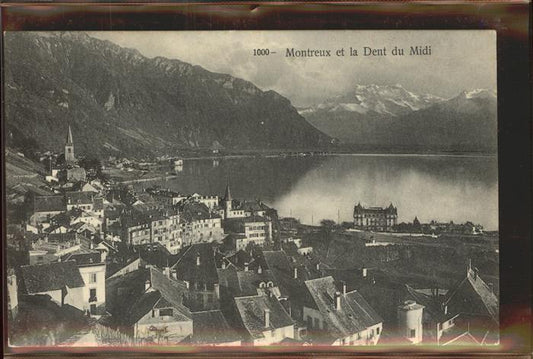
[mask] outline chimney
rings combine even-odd
[[[444,314],[447,315],[448,313],[448,306],[446,305],[444,305]]]
[[[244,271],[247,272],[248,270],[248,264],[249,266],[248,262],[245,262],[244,265]]]
[[[341,293],[337,291],[334,295],[335,303],[335,309],[338,311],[342,310],[341,309]]]
[[[226,263],[224,258],[222,261],[221,267],[222,269],[226,269]]]
[[[199,252],[196,257],[196,265],[199,266],[200,264],[200,257]]]
[[[294,279],[297,279],[298,277],[298,268],[296,267],[294,267],[293,271],[293,275]]]
[[[364,267],[362,269],[362,276],[363,278],[367,277],[367,269],[368,268]]]
[[[149,289],[151,286],[151,284],[150,280],[146,280],[145,283],[145,291]]]
[[[257,273],[260,274],[262,274],[262,268],[260,264],[257,269]]]
[[[271,327],[270,326],[270,310],[269,308],[265,308],[264,313],[264,320],[265,328]]]
[[[342,292],[345,296],[347,291],[347,286],[345,281],[341,281],[342,287]]]
[[[177,270],[175,269],[173,269],[171,273],[173,279],[177,280]]]
[[[316,265],[316,269],[317,271],[320,270],[320,263],[317,263]]]
[[[166,277],[169,278],[170,278],[170,269],[167,265],[165,268],[164,266],[164,271],[163,271]]]

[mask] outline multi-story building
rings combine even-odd
[[[265,216],[270,209],[269,207],[265,205],[262,201],[258,200],[251,201],[249,200],[244,200],[242,201],[233,199],[231,193],[229,183],[226,188],[225,195],[223,199],[218,206],[214,206],[213,208],[218,208],[221,215],[224,219],[241,218],[255,216]]]
[[[294,322],[275,296],[260,294],[256,295],[239,297],[234,298],[235,306],[237,314],[237,325],[243,329],[245,337],[243,342],[256,346],[269,345],[280,343],[286,339],[294,339],[295,335]]]
[[[376,345],[382,332],[383,320],[357,291],[347,292],[345,284],[339,291],[332,276],[304,281],[310,297],[303,307],[303,318],[307,323],[308,335],[314,344],[341,345]]]
[[[183,245],[189,245],[199,243],[217,241],[221,241],[223,237],[223,230],[220,216],[212,211],[203,203],[191,202],[186,202],[181,207],[181,224]]]
[[[124,243],[135,245],[151,243],[151,220],[145,215],[131,210],[131,212],[127,213],[122,216],[120,224],[113,225],[108,228],[108,232],[120,235]]]
[[[132,336],[137,343],[155,343],[159,344],[168,343],[176,344],[191,336],[193,332],[193,322],[190,310],[182,304],[188,288],[183,282],[171,277],[167,267],[164,273],[153,267],[149,268],[140,268],[108,280],[109,300],[109,310],[112,315],[118,328],[122,331]]]
[[[375,231],[389,231],[393,229],[393,227],[397,225],[397,208],[392,205],[392,202],[387,208],[377,207],[363,207],[359,202],[354,208],[354,228]]]
[[[176,262],[170,265],[170,272],[172,276],[179,280],[186,282],[188,286],[188,291],[185,305],[193,311],[218,309],[220,296],[219,285],[219,280],[214,256],[215,252],[212,243],[198,243],[183,249],[177,256]]]
[[[81,310],[85,309],[83,298],[84,298],[85,283],[74,261],[69,261],[65,262],[56,262],[44,264],[20,266],[20,273],[19,290],[21,294],[30,295],[34,295],[41,294],[50,296],[51,300],[61,306],[68,304]]]
[[[148,215],[150,219],[151,235],[151,242],[158,242],[165,246],[171,253],[176,254],[181,247],[182,243],[181,237],[180,216],[178,210],[159,210],[157,211],[151,211]]]
[[[201,195],[197,193],[194,193],[187,198],[187,200],[195,202],[204,204],[205,205],[211,210],[218,206],[219,202],[219,197],[217,196],[209,196]]]
[[[67,261],[74,261],[85,284],[82,291],[82,295],[77,306],[91,315],[99,316],[105,314],[106,296],[106,284],[105,282],[106,264],[102,259],[101,253],[95,250],[80,249],[63,257],[62,260]]]
[[[250,217],[226,219],[224,222],[224,229],[226,233],[237,234],[233,237],[235,241],[234,245],[236,250],[246,249],[249,243],[253,243],[257,245],[262,246],[268,241],[272,239],[272,223],[267,217],[252,216]]]
[[[173,206],[178,204],[187,198],[187,196],[170,190],[159,189],[155,189],[147,189],[147,191],[154,199],[163,204],[167,206]]]
[[[222,205],[223,209],[220,211],[224,214],[223,217],[224,219],[237,218],[242,218],[246,216],[244,209],[240,208],[235,208],[233,199],[232,197],[230,188],[228,183],[226,187],[225,194]]]

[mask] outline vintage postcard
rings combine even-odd
[[[491,30],[431,31],[212,31],[4,32],[5,157],[7,258],[8,339],[10,347],[121,347],[138,350],[194,346],[297,347],[349,346],[353,350],[402,348],[433,349],[499,347],[499,252],[496,57],[496,33]]]

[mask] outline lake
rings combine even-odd
[[[331,219],[335,221],[351,221],[354,204],[358,202],[366,206],[387,206],[391,203],[398,208],[398,221],[412,221],[416,215],[423,223],[431,220],[460,222],[470,221],[481,224],[488,230],[498,230],[498,170],[496,157],[485,156],[407,155],[328,155],[330,156],[237,158],[185,160],[183,167],[178,169],[177,177],[164,181],[160,180],[136,185],[137,189],[155,184],[185,193],[217,194],[222,196],[229,181],[233,198],[260,199],[278,210],[280,216],[292,216],[300,219],[302,223],[317,224],[323,219]]]

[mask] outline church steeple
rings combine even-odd
[[[66,145],[73,145],[73,142],[71,128],[69,124],[68,129],[67,140]]]
[[[225,201],[231,201],[232,199],[230,190],[229,181],[228,181],[225,192],[225,198],[224,196]]]
[[[74,147],[72,133],[70,125],[68,126],[68,130],[67,137],[65,147],[65,154],[64,152],[65,158],[65,162],[68,164],[73,164],[75,161],[74,151]]]
[[[225,217],[226,219],[231,217],[232,205],[232,199],[230,190],[229,181],[228,182],[226,188],[224,199],[225,209]]]

